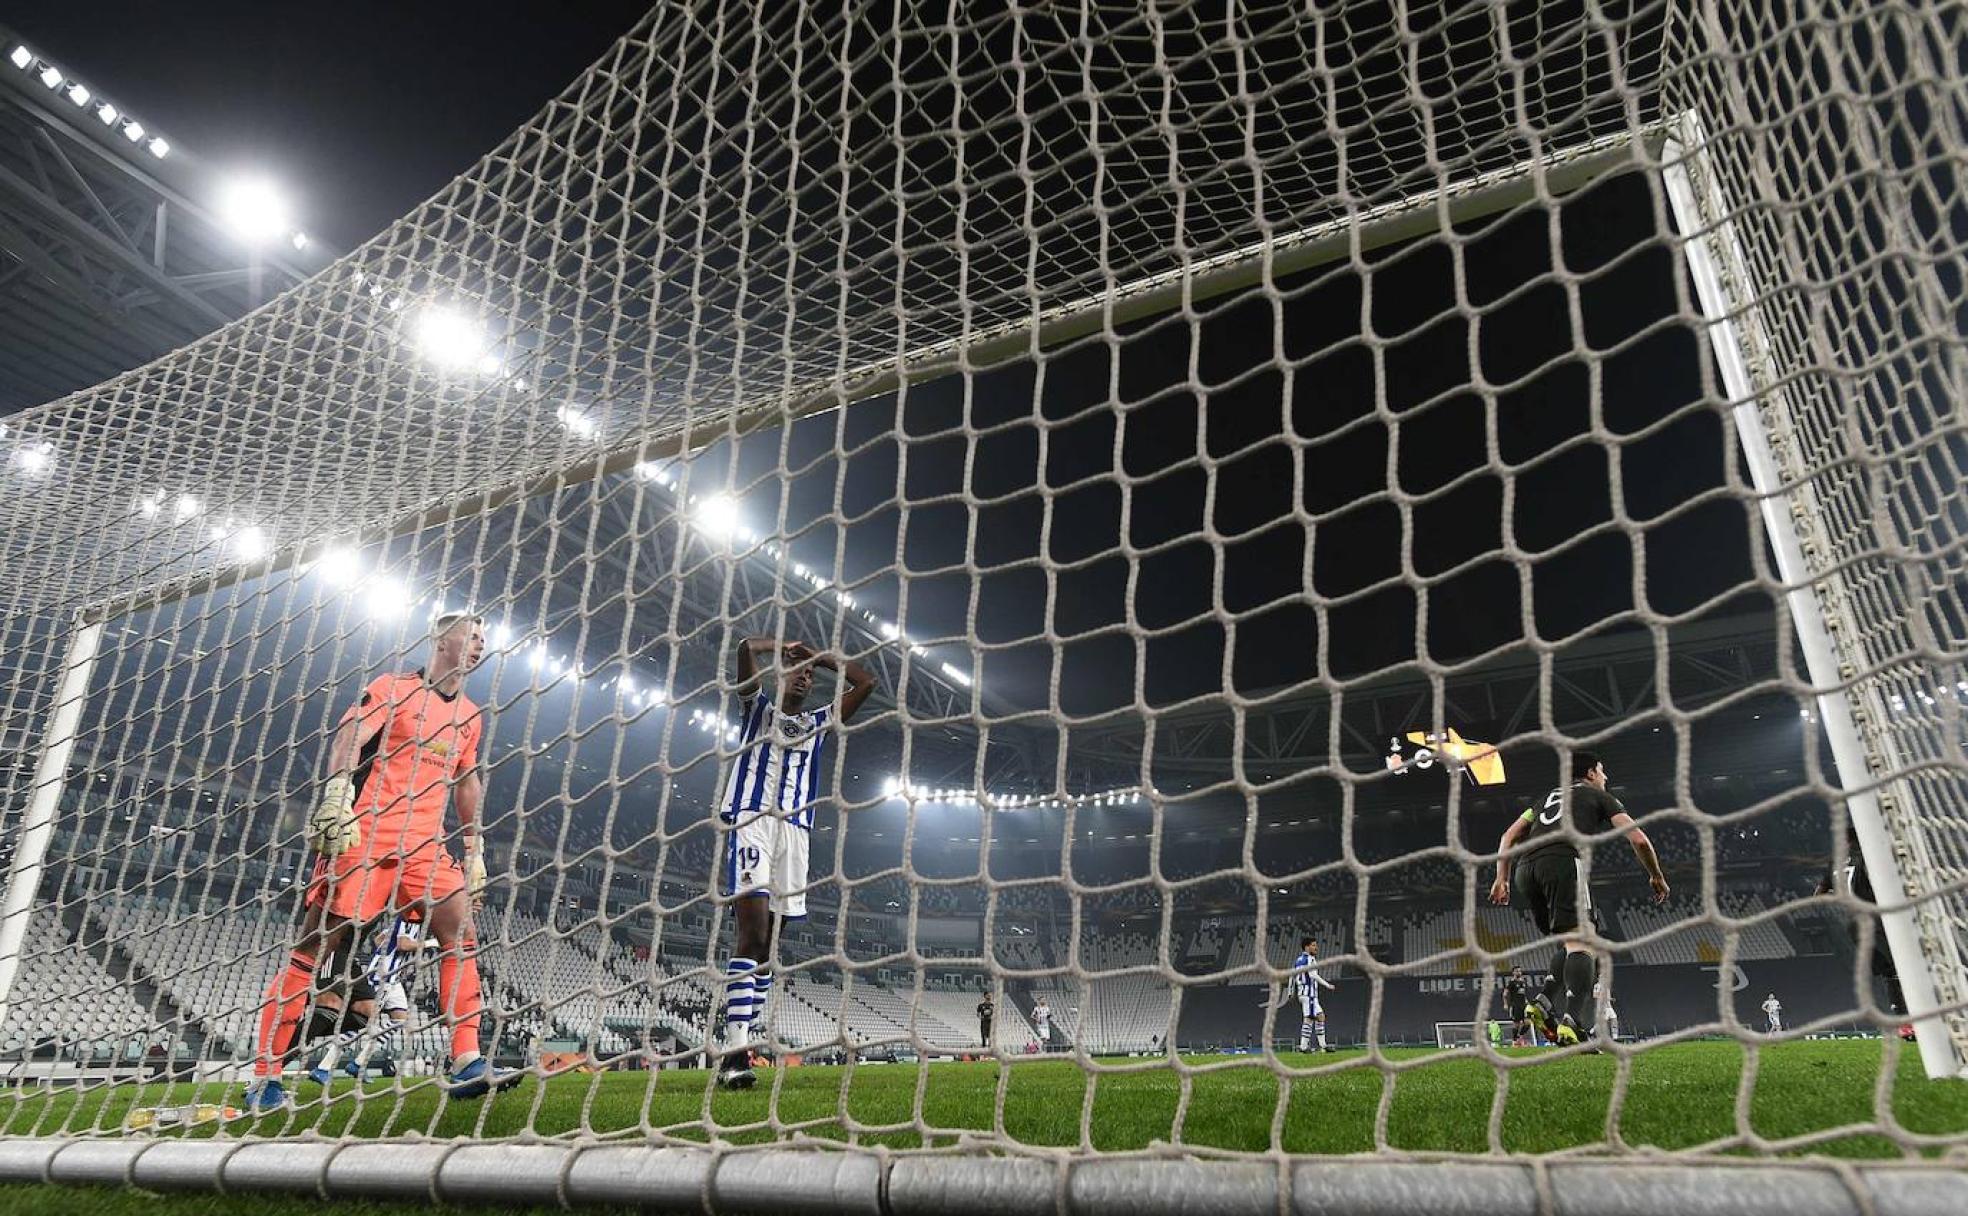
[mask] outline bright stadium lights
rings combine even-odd
[[[256,525],[248,525],[232,533],[230,540],[235,555],[247,562],[257,561],[265,557],[271,548],[270,541],[264,529]]]
[[[888,621],[878,621],[878,630],[885,639],[891,641],[897,640],[900,636],[900,630],[898,626]]]
[[[101,101],[96,108],[95,114],[104,126],[114,126],[121,116],[120,111],[114,105],[107,101]]]
[[[146,517],[154,518],[161,514],[164,501],[164,494],[160,491],[155,491],[139,500],[137,510]]]
[[[290,242],[296,251],[305,251],[311,243],[311,239],[306,233],[297,231],[290,237]],[[161,144],[162,140],[153,142]],[[164,155],[160,151],[158,155]]]
[[[155,158],[162,159],[168,154],[170,147],[167,141],[160,137],[152,137],[146,145],[147,149]]]
[[[973,683],[973,677],[968,673],[948,663],[940,664],[943,673],[950,678],[965,687],[970,687]]]
[[[86,107],[91,99],[92,95],[89,89],[79,81],[72,81],[66,91],[66,95],[71,102],[78,107]]]
[[[203,509],[201,501],[193,495],[187,493],[178,495],[174,505],[174,516],[177,521],[182,522],[187,521],[197,516]]]
[[[146,135],[146,130],[140,122],[131,120],[126,122],[121,129],[124,136],[132,144],[140,142]]]
[[[490,352],[485,331],[476,319],[455,308],[433,305],[419,312],[411,324],[411,333],[418,350],[429,361],[445,371],[463,371],[477,368]],[[390,308],[400,307],[400,300],[393,296]]]
[[[43,441],[19,448],[15,454],[15,462],[30,474],[43,474],[51,467],[54,457],[54,445],[48,441]]]
[[[345,588],[354,584],[360,576],[361,568],[359,555],[352,549],[345,547],[336,547],[328,550],[314,563],[314,572],[331,587]]]
[[[412,606],[413,598],[408,589],[400,581],[387,577],[376,577],[364,588],[363,607],[371,617],[379,620],[396,618],[405,615]]]
[[[290,206],[276,187],[265,178],[240,178],[226,185],[220,197],[220,214],[236,236],[255,246],[276,239],[291,229]],[[140,128],[138,134],[130,137],[134,143],[142,137]]]
[[[62,72],[53,65],[44,63],[38,75],[40,80],[48,89],[53,90],[59,87],[63,82],[65,78]]]
[[[713,539],[726,541],[741,529],[738,502],[727,494],[714,494],[699,500],[692,509],[698,528]]]
[[[18,69],[25,70],[34,62],[35,57],[32,51],[24,44],[19,44],[14,47],[9,55],[9,59]]]
[[[556,409],[556,416],[567,431],[579,438],[587,440],[596,438],[600,431],[600,424],[588,411],[573,405],[564,405]]]

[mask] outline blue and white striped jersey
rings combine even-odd
[[[810,829],[823,778],[824,745],[832,711],[830,706],[791,715],[779,711],[766,690],[759,691],[747,705],[738,742],[739,749],[726,782],[719,813],[727,823],[753,818],[761,813],[779,817],[795,827]]]
[[[378,991],[392,983],[403,981],[416,961],[417,949],[401,950],[399,943],[404,939],[413,940],[420,949],[425,926],[421,920],[415,920],[399,915],[374,941],[371,955],[365,969],[365,975],[371,985]]]
[[[1291,986],[1293,993],[1303,996],[1316,996],[1318,988],[1332,989],[1335,985],[1321,977],[1316,970],[1316,961],[1307,952],[1302,952],[1294,959]]]

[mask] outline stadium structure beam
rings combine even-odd
[[[1763,335],[1758,310],[1769,293],[1758,289],[1737,230],[1737,210],[1725,196],[1708,148],[1709,137],[1699,113],[1688,111],[1675,117],[1660,157],[1660,171],[1733,418],[1792,619],[1836,766],[1838,783],[1878,902],[1880,921],[1898,973],[1928,1076],[1968,1076],[1968,1066],[1942,1014],[1957,1011],[1943,1001],[1923,938],[1945,957],[1954,947],[1950,932],[1921,925],[1921,913],[1933,914],[1932,904],[1912,905],[1898,852],[1903,843],[1889,830],[1881,804],[1881,787],[1854,715],[1852,682],[1862,671],[1841,658],[1832,630],[1838,625],[1819,596],[1836,590],[1829,578],[1814,573],[1799,526],[1800,516],[1816,517],[1817,505],[1809,482],[1792,485],[1780,467],[1775,446],[1795,447],[1793,413],[1786,382]],[[1904,834],[1904,848],[1918,848],[1917,835]]]
[[[24,941],[45,866],[45,860],[99,649],[104,628],[103,622],[78,622],[71,635],[47,719],[47,728],[11,862],[4,897],[0,899],[0,1020],[4,1020],[21,961]]]

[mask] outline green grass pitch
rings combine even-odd
[[[914,1148],[925,1144],[911,1117],[918,1108],[938,1145],[966,1130],[993,1133],[998,1087],[1004,1087],[1002,1136],[1025,1144],[1115,1151],[1173,1142],[1216,1149],[1268,1151],[1277,1108],[1284,1110],[1277,1147],[1304,1155],[1370,1152],[1385,1076],[1360,1052],[1318,1056],[1280,1055],[1283,1077],[1259,1057],[1188,1057],[1197,1070],[1184,1079],[1161,1062],[1112,1060],[1090,1076],[1070,1060],[792,1068],[762,1072],[760,1087],[747,1093],[708,1093],[706,1072],[567,1074],[476,1103],[444,1103],[427,1082],[403,1092],[382,1081],[358,1094],[352,1082],[340,1082],[325,1105],[308,1085],[295,1111],[214,1129],[162,1134],[288,1135],[498,1137],[521,1132],[639,1137],[646,1126],[683,1140],[758,1143],[775,1138],[774,1122],[806,1136]],[[1735,1107],[1748,1052],[1735,1042],[1663,1045],[1635,1056],[1616,1132],[1627,1145],[1674,1149],[1711,1147],[1736,1135]],[[1785,1043],[1758,1050],[1748,1110],[1749,1128],[1759,1137],[1781,1141],[1875,1121],[1874,1098],[1885,1043],[1847,1040]],[[1610,1056],[1556,1058],[1526,1050],[1508,1054],[1535,1064],[1511,1070],[1500,1132],[1505,1149],[1532,1154],[1605,1143],[1618,1061]],[[1397,1150],[1485,1153],[1497,1073],[1482,1060],[1417,1049],[1387,1053],[1399,1066],[1388,1111],[1387,1140]],[[4,1135],[116,1134],[133,1106],[239,1098],[237,1088],[131,1085],[92,1091],[0,1096]],[[1894,1120],[1915,1134],[1968,1138],[1968,1082],[1926,1080],[1909,1048],[1900,1052],[1889,1096]],[[120,1192],[0,1187],[0,1213],[228,1213],[236,1210],[210,1198],[164,1199]],[[1903,1151],[1890,1138],[1860,1130],[1812,1143],[1801,1152],[1856,1158],[1898,1157]],[[325,1211],[308,1201],[235,1198],[238,1213]],[[335,1204],[337,1215],[389,1216],[427,1208]],[[1179,1126],[1175,1115],[1186,1082],[1189,1098]]]

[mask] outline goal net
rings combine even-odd
[[[1537,1154],[1611,1158],[1598,1169],[1968,1150],[1968,731],[1968,438],[1962,423],[1964,16],[1952,6],[1674,3],[1308,5],[661,5],[527,125],[420,209],[310,281],[172,356],[0,426],[1,1177],[423,1196],[927,1209],[963,1192],[997,1208],[1177,1206],[1337,1184],[1319,1154],[1483,1155],[1505,1206],[1543,1203]],[[1583,816],[1590,756],[1663,865],[1663,898],[1623,826]],[[1745,1208],[1877,1178],[1798,1165],[1739,1195]],[[1467,1176],[1399,1170],[1344,1181],[1429,1206]],[[358,843],[325,862],[320,807],[349,770]],[[1546,995],[1582,1041],[1514,1047],[1517,1012]],[[1570,879],[1525,878],[1525,812]],[[1582,980],[1555,934],[1573,925],[1591,963]]]

